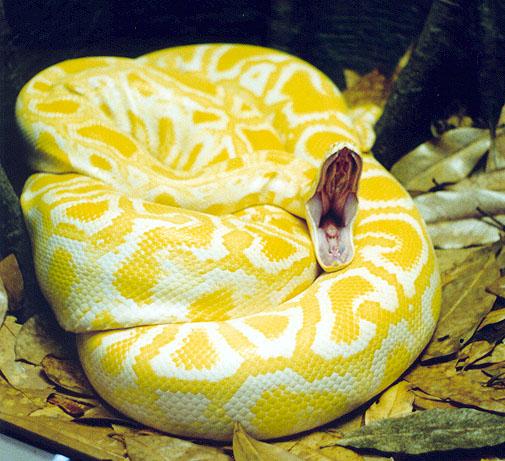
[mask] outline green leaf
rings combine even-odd
[[[471,409],[434,409],[423,411],[419,411],[402,418],[391,418],[378,421],[349,434],[334,443],[343,446],[349,446],[357,448],[376,449],[384,452],[416,454],[457,449],[470,449],[497,445],[505,442],[505,416],[501,416]]]

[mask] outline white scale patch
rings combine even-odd
[[[270,77],[276,70],[276,66],[270,63],[258,63],[250,68],[241,75],[240,80],[240,84],[251,92],[258,97],[264,93],[267,84]]]
[[[296,337],[303,324],[303,312],[301,308],[293,307],[280,312],[254,315],[241,319],[237,319],[227,322],[243,334],[256,347],[250,352],[264,359],[279,357],[290,358],[296,350]],[[264,315],[268,315],[270,321],[272,317],[283,317],[288,320],[288,324],[284,331],[277,337],[271,339],[267,337],[260,331],[254,328],[247,323],[247,319],[257,317],[261,318]]]

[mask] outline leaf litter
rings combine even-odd
[[[85,378],[69,334],[62,331],[52,318],[33,316],[22,326],[13,317],[23,300],[23,282],[15,256],[11,255],[0,262],[0,420],[38,441],[55,441],[78,455],[101,459],[142,460],[245,460],[370,461],[408,459],[408,455],[465,448],[489,447],[505,443],[505,299],[504,295],[505,253],[502,249],[505,209],[505,134],[499,129],[497,138],[491,139],[487,130],[472,127],[468,118],[447,124],[457,126],[415,149],[393,167],[393,171],[411,192],[428,223],[428,230],[436,247],[443,280],[443,303],[441,320],[433,338],[422,356],[400,380],[371,401],[342,418],[311,432],[268,443],[255,440],[240,425],[236,425],[233,447],[211,444],[202,440],[186,441],[146,428],[113,410],[96,395]],[[363,77],[347,71],[348,89],[345,93],[356,121],[379,116],[392,83],[375,71]],[[374,130],[364,130],[360,135],[364,147],[373,145]],[[387,451],[391,456],[373,455],[361,448]]]

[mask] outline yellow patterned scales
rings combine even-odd
[[[17,102],[17,120],[31,147],[31,163],[38,172],[27,181],[21,202],[33,243],[36,272],[43,291],[63,328],[76,333],[83,368],[99,394],[111,405],[140,422],[174,434],[221,440],[231,439],[234,421],[240,421],[251,434],[261,439],[289,435],[321,425],[355,408],[396,380],[421,351],[433,332],[440,306],[440,282],[434,253],[422,219],[405,190],[369,155],[358,156],[360,144],[339,91],[326,76],[301,59],[270,49],[241,45],[199,45],[164,50],[133,59],[105,57],[68,60],[42,71],[24,87]],[[359,184],[359,207],[354,224],[354,253],[350,233],[354,220],[356,183],[362,162],[362,174]],[[316,256],[327,271],[321,273]]]

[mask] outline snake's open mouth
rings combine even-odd
[[[319,182],[315,193],[307,203],[307,214],[308,222],[314,244],[317,259],[323,270],[332,271],[339,269],[346,265],[353,259],[354,249],[352,237],[352,227],[357,211],[358,201],[357,196],[358,184],[362,168],[362,162],[359,154],[344,146],[328,157],[322,167]]]

